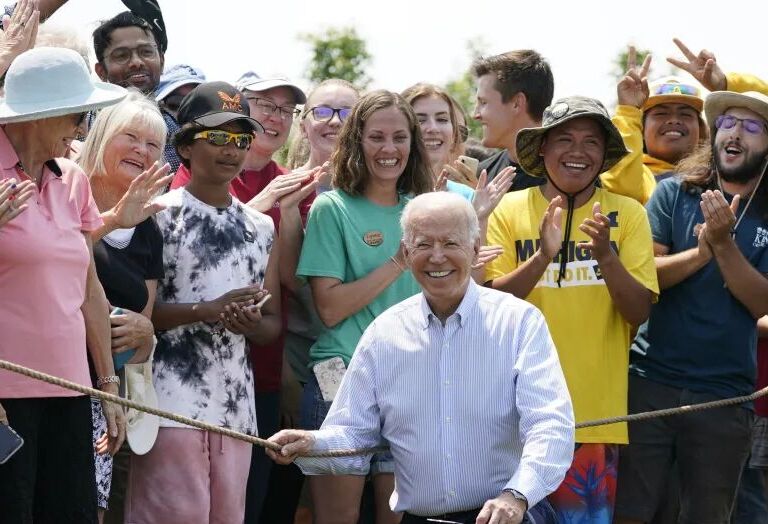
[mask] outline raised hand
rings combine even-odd
[[[686,45],[679,39],[673,37],[673,41],[681,51],[686,59],[682,60],[668,56],[667,61],[679,68],[686,71],[694,77],[702,86],[711,91],[719,91],[727,89],[727,81],[724,73],[717,63],[713,53],[705,49],[701,50],[697,55],[690,51]]]
[[[447,171],[448,178],[454,182],[460,183],[471,187],[475,187],[478,181],[477,173],[471,168],[458,160],[454,160],[451,164],[444,165],[443,169]]]
[[[38,31],[40,14],[37,0],[20,0],[16,5],[11,16],[6,15],[2,17],[3,31],[0,31],[0,54],[3,58],[4,69],[0,73],[5,73],[10,64],[15,57],[34,46]]]
[[[309,174],[309,181],[304,185],[280,198],[279,202],[281,210],[298,205],[311,194],[315,192],[321,180],[327,171],[327,165],[324,164],[323,166],[317,167],[306,172]]]
[[[705,220],[705,231],[704,236],[707,242],[712,248],[723,244],[731,240],[731,232],[736,222],[736,215],[740,200],[740,195],[735,195],[729,205],[723,194],[718,190],[703,192],[700,204]]]
[[[474,270],[480,269],[503,254],[504,250],[502,246],[494,245],[488,246],[481,246],[476,257],[474,262],[471,267]]]
[[[300,189],[304,183],[310,179],[312,170],[298,170],[289,173],[277,176],[267,184],[267,186],[247,203],[248,206],[260,212],[265,213],[269,211],[278,201],[287,195]]]
[[[24,211],[28,207],[25,203],[35,192],[35,186],[33,182],[26,180],[22,182],[18,182],[14,179],[6,179],[0,182],[0,229],[2,227]]]
[[[541,221],[539,233],[541,242],[540,249],[547,259],[552,260],[562,248],[563,236],[562,227],[562,204],[563,200],[561,196],[556,196],[549,203]]]
[[[486,170],[482,171],[477,183],[472,203],[478,217],[480,221],[487,219],[511,186],[514,180],[516,173],[515,167],[511,166],[505,168],[489,183]]]
[[[636,48],[630,45],[628,55],[628,69],[625,75],[617,85],[617,93],[619,105],[631,106],[641,108],[649,96],[649,90],[647,78],[652,58],[650,54],[646,56],[642,65],[638,68],[637,63]]]
[[[129,228],[137,225],[156,213],[162,210],[165,206],[150,201],[172,180],[173,175],[169,175],[170,167],[167,163],[161,166],[158,162],[154,162],[152,166],[134,179],[129,186],[127,191],[110,212],[114,217],[114,222],[117,228]]]
[[[601,206],[599,202],[594,202],[592,211],[593,215],[592,219],[586,218],[579,227],[580,230],[588,235],[591,240],[587,242],[580,242],[579,246],[590,250],[592,254],[592,258],[599,262],[612,254],[613,252],[610,245],[610,221],[607,216],[602,214]]]

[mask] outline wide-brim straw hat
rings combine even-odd
[[[127,95],[127,91],[120,86],[93,80],[82,57],[72,49],[41,47],[24,52],[13,61],[6,74],[4,96],[0,101],[0,124],[29,121],[91,111],[117,103]]]
[[[534,176],[545,177],[547,173],[541,153],[541,147],[545,136],[550,130],[571,120],[578,118],[590,118],[597,122],[606,132],[606,140],[604,158],[600,173],[607,171],[617,164],[628,152],[618,130],[611,121],[605,108],[601,102],[595,99],[581,96],[573,96],[560,99],[545,109],[540,127],[523,129],[519,131],[516,140],[516,146],[518,161],[523,170],[527,173]]]
[[[716,131],[715,126],[715,121],[717,117],[723,114],[730,108],[745,108],[759,115],[764,120],[768,123],[768,96],[759,92],[750,91],[742,93],[738,93],[729,91],[717,91],[709,94],[705,101],[704,107],[707,123],[713,135]]]

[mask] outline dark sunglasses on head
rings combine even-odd
[[[718,129],[732,129],[740,121],[744,130],[751,134],[760,134],[767,130],[765,121],[763,121],[752,119],[743,119],[730,115],[719,115],[715,121],[715,127]]]
[[[316,106],[310,109],[313,119],[320,122],[327,122],[333,119],[333,115],[337,114],[340,121],[343,122],[348,117],[351,112],[351,108],[334,108],[327,106]]]
[[[195,139],[206,139],[209,144],[220,146],[224,146],[231,142],[233,142],[238,149],[249,149],[254,137],[251,133],[232,133],[221,130],[208,130],[206,131],[198,132],[192,137]]]

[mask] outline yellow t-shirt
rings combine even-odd
[[[559,258],[552,262],[526,300],[538,307],[544,315],[556,346],[572,399],[577,422],[627,414],[627,387],[630,326],[615,308],[607,287],[590,252],[577,246],[577,242],[588,241],[589,237],[578,229],[583,220],[590,217],[594,202],[600,202],[603,214],[611,219],[611,241],[623,265],[633,277],[656,295],[658,288],[650,228],[645,209],[633,199],[597,189],[591,200],[574,211],[566,274],[558,288]],[[504,254],[489,264],[486,270],[486,280],[492,280],[512,272],[536,252],[539,241],[539,224],[548,204],[539,187],[506,194],[489,219],[487,244],[504,246]],[[576,441],[583,443],[628,443],[626,423],[576,430]],[[563,230],[567,213],[563,212]]]

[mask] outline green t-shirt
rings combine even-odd
[[[386,262],[398,251],[402,235],[399,220],[408,198],[402,194],[396,206],[377,206],[364,197],[353,197],[340,190],[333,190],[319,195],[314,202],[308,218],[305,237],[296,275],[307,277],[332,277],[347,283],[361,279]],[[393,305],[419,292],[420,288],[410,272],[404,272],[370,303],[332,328],[326,329],[319,337],[310,350],[310,359],[313,364],[338,356],[348,365],[360,337],[374,318]]]

